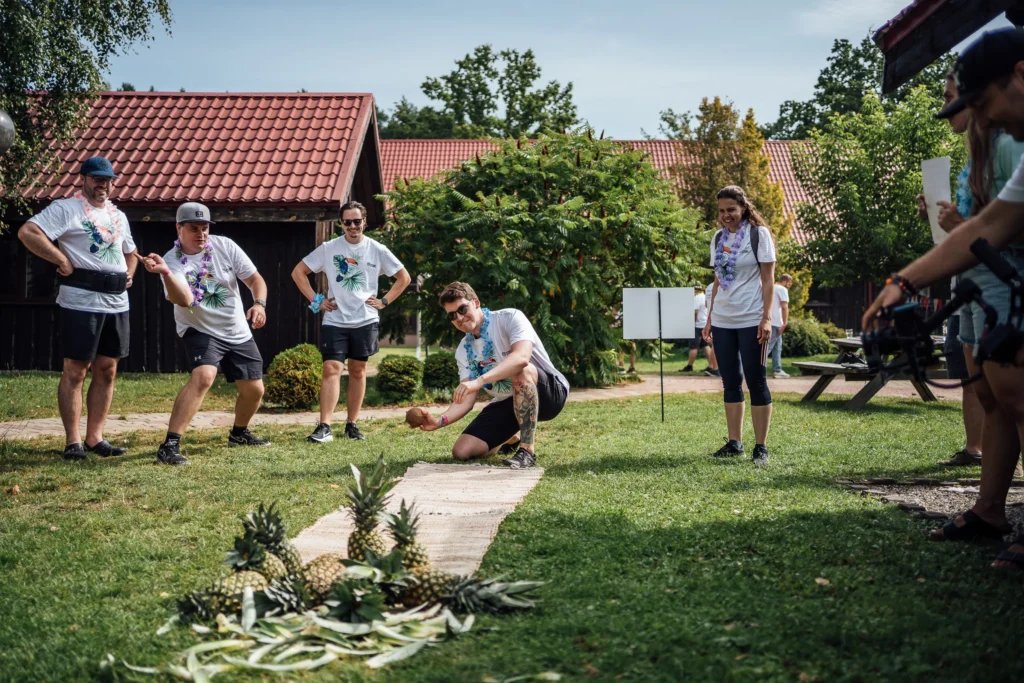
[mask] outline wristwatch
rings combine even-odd
[[[389,303],[386,297],[386,296],[380,298],[381,303],[386,307]]]
[[[254,305],[256,304],[260,305],[265,308],[267,307],[267,303],[266,301],[262,299],[258,298],[254,299]]]

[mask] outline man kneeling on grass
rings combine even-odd
[[[444,289],[439,300],[455,327],[466,334],[455,353],[461,381],[455,391],[452,405],[439,417],[430,416],[420,429],[432,431],[458,421],[473,409],[479,390],[484,389],[494,398],[466,429],[454,444],[452,452],[455,459],[466,460],[493,454],[518,432],[520,436],[518,451],[503,463],[515,469],[533,467],[536,461],[534,447],[537,422],[554,419],[564,407],[569,391],[568,381],[553,365],[538,335],[523,312],[510,308],[494,311],[481,307],[479,299],[470,285],[454,281]]]
[[[238,385],[234,425],[228,440],[228,446],[266,446],[271,444],[247,430],[249,422],[258,409],[264,392],[262,379],[263,361],[246,321],[251,321],[253,330],[265,325],[267,286],[253,263],[235,242],[228,238],[209,234],[211,222],[208,207],[191,201],[179,207],[176,213],[178,238],[172,249],[163,256],[152,254],[142,259],[146,270],[161,275],[166,297],[173,304],[177,331],[184,341],[191,378],[175,400],[165,440],[158,450],[157,461],[171,465],[183,465],[189,462],[179,451],[180,440],[216,377],[219,365],[228,380]],[[242,280],[253,294],[255,304],[244,313],[237,280]]]

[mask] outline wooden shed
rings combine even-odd
[[[289,278],[297,261],[332,235],[340,204],[352,198],[367,205],[371,229],[383,223],[383,205],[374,197],[382,191],[381,162],[373,96],[369,94],[315,93],[111,93],[101,94],[73,147],[61,153],[61,171],[41,180],[28,198],[38,210],[54,200],[72,196],[81,184],[77,171],[83,159],[98,154],[111,160],[119,177],[111,198],[127,216],[140,254],[168,252],[176,236],[174,221],[176,206],[186,201],[199,201],[212,209],[214,232],[234,239],[253,260],[268,285],[268,324],[253,334],[267,364],[280,351],[303,342],[319,343],[320,325]],[[0,237],[0,258],[5,266],[0,282],[0,369],[60,370],[61,366],[55,267],[28,253],[16,238],[16,229],[28,216],[9,216],[15,229]],[[164,298],[160,281],[140,266],[130,291],[131,351],[119,367],[127,371],[168,372],[186,370],[183,347],[175,332],[172,307]],[[247,289],[242,287],[246,307],[252,302]]]

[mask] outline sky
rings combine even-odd
[[[114,59],[106,79],[115,87],[127,81],[139,89],[205,92],[370,92],[386,110],[403,96],[418,105],[430,104],[419,88],[425,78],[450,72],[455,61],[485,42],[498,49],[534,50],[544,81],[572,82],[579,115],[617,140],[640,138],[643,131],[656,136],[660,111],[671,108],[678,112],[695,110],[703,97],[722,96],[743,111],[752,107],[759,122],[775,121],[782,101],[809,99],[835,39],[859,41],[901,10],[910,0],[651,0],[570,2],[555,0],[507,0],[501,3],[462,0],[353,2],[318,0],[171,0],[173,19],[169,35],[159,27],[154,40]],[[1000,17],[990,27],[1009,24]]]

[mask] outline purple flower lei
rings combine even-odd
[[[199,305],[202,301],[206,294],[205,280],[209,275],[212,263],[213,252],[214,254],[212,239],[208,238],[207,243],[202,252],[202,257],[200,263],[200,268],[193,279],[186,277],[188,283],[193,296],[192,307]],[[183,253],[181,246],[180,239],[176,239],[174,243],[175,251],[175,255],[179,260],[182,266],[187,266],[189,262],[188,256]]]
[[[731,243],[727,245],[729,234],[723,235],[716,247],[714,269],[719,281],[719,285],[722,290],[728,290],[735,279],[736,273],[736,264],[739,252],[746,234],[749,223],[744,221],[738,230],[733,234]]]

